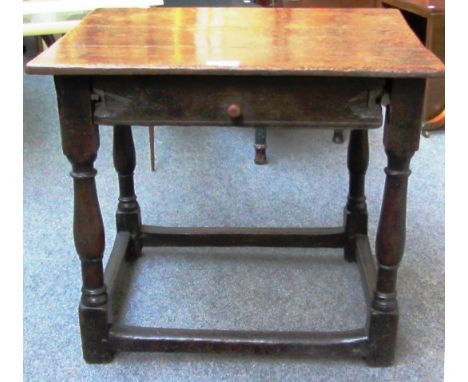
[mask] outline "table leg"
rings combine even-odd
[[[57,91],[60,119],[63,151],[72,165],[72,174],[74,185],[74,208],[73,229],[75,246],[81,261],[82,279],[82,294],[79,309],[79,315],[84,359],[90,363],[100,363],[109,362],[113,355],[108,345],[108,297],[104,280],[102,258],[105,244],[104,237],[104,230],[96,188],[94,163],[99,146],[99,134],[98,127],[92,123],[92,119],[89,89],[90,85],[86,78],[66,77],[56,77],[55,82]]]
[[[348,200],[344,212],[344,223],[346,235],[346,240],[344,250],[344,256],[347,261],[356,261],[356,252],[355,239],[357,234],[367,235],[368,219],[365,192],[365,176],[369,160],[368,130],[353,130],[351,132],[348,147],[348,152],[347,161],[349,173],[349,187]]]
[[[382,205],[376,240],[376,253],[378,265],[377,280],[368,322],[369,334],[369,345],[368,364],[376,366],[388,366],[393,363],[395,350],[398,320],[398,309],[396,295],[396,284],[398,267],[404,252],[406,225],[407,185],[410,172],[410,161],[419,144],[421,115],[422,115],[424,91],[425,86],[424,80],[399,80],[393,81],[390,98],[390,103],[384,130],[384,144],[387,157],[386,178]]]
[[[136,166],[135,150],[132,133],[131,126],[125,125],[118,125],[114,127],[113,151],[114,165],[118,174],[120,195],[116,215],[117,231],[126,231],[130,233],[132,239],[131,248],[129,252],[133,258],[138,257],[141,253],[141,243],[139,238],[141,225],[141,218],[140,209],[134,189],[134,170]]]

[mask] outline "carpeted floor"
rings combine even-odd
[[[384,369],[369,368],[358,360],[328,360],[323,358],[200,354],[118,354],[112,364],[98,366],[85,364],[81,356],[77,311],[81,285],[80,264],[74,249],[72,235],[72,180],[68,175],[70,167],[61,150],[55,95],[52,78],[24,76],[24,380],[29,381],[406,381],[441,381],[443,377],[444,342],[444,134],[435,134],[429,139],[421,138],[421,146],[412,163],[408,200],[406,253],[400,268],[398,290],[401,311],[396,366]],[[145,223],[180,226],[293,226],[340,225],[347,191],[346,146],[331,143],[331,131],[270,130],[268,134],[268,166],[256,166],[253,162],[253,130],[221,128],[157,128],[157,173],[150,172],[147,128],[134,127],[137,154],[136,187]],[[357,267],[343,261],[341,251],[260,249],[161,249],[144,253],[131,280],[130,300],[123,301],[124,322],[159,326],[237,329],[343,329],[361,327],[365,320],[365,308]],[[98,170],[97,184],[106,231],[106,259],[115,234],[114,217],[118,189],[112,163],[112,129],[101,126],[101,146],[96,166]],[[371,236],[375,237],[383,185],[385,161],[381,129],[370,133],[371,157],[367,180],[367,190]]]

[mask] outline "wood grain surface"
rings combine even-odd
[[[238,74],[393,77],[437,77],[443,75],[444,66],[436,56],[424,47],[410,29],[397,9],[316,9],[270,8],[152,8],[148,9],[102,9],[92,12],[75,28],[51,47],[27,64],[26,71],[31,74],[75,75],[170,74]]]

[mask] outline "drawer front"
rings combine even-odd
[[[381,107],[368,97],[383,88],[384,81],[377,79],[358,79],[286,77],[216,76],[134,76],[120,77],[106,76],[92,78],[93,97],[95,101],[94,114],[95,122],[99,124],[114,124],[121,123],[139,125],[203,125],[253,127],[265,126],[272,127],[356,127],[369,128],[382,126]]]

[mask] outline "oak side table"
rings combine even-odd
[[[71,163],[74,186],[74,242],[81,261],[83,283],[79,314],[84,359],[90,363],[109,363],[117,351],[247,351],[257,353],[342,353],[366,359],[369,365],[388,366],[394,361],[398,314],[396,291],[397,269],[404,251],[407,183],[411,157],[418,148],[425,79],[444,76],[444,67],[440,60],[420,43],[396,9],[153,8],[97,10],[88,15],[78,26],[27,65],[26,71],[31,74],[53,75],[57,92],[63,151]],[[131,125],[267,127],[351,128],[348,152],[349,189],[342,227],[322,228],[175,228],[142,225],[134,185],[135,152],[131,129]],[[138,327],[113,324],[111,305],[123,265],[136,260],[145,246],[208,246],[321,247],[344,248],[344,259],[358,262],[368,308],[366,327],[341,332],[298,332],[203,330]],[[112,125],[114,132],[114,160],[120,192],[116,216],[118,234],[107,265],[103,271],[104,229],[96,189],[94,164],[99,146],[99,125]],[[371,252],[367,231],[367,215],[364,182],[368,159],[368,130],[382,126],[381,104],[387,105],[383,142],[388,161],[382,206],[376,241],[376,257]]]

